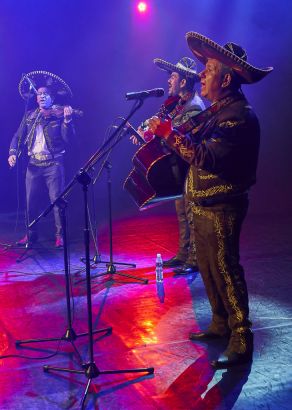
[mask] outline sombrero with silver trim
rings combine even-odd
[[[234,70],[239,77],[241,83],[253,83],[259,81],[272,71],[274,67],[260,68],[255,67],[247,62],[247,55],[244,49],[240,46],[234,43],[228,43],[223,47],[210,39],[196,32],[188,32],[186,35],[187,42],[189,47],[193,53],[202,63],[206,64],[207,59],[215,59]]]
[[[196,64],[194,60],[190,58],[186,57],[183,57],[177,64],[173,64],[161,59],[157,58],[153,60],[154,64],[158,66],[161,69],[170,73],[174,72],[178,72],[180,74],[185,77],[191,78],[195,78],[199,79],[199,77],[196,70]]]
[[[23,75],[19,83],[18,89],[20,94],[23,99],[27,100],[31,94],[32,96],[30,89],[33,85],[36,90],[41,87],[47,87],[51,89],[54,94],[67,97],[72,97],[73,95],[71,90],[67,83],[63,79],[56,75],[47,71],[37,70],[38,71],[33,71]]]

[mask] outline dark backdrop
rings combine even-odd
[[[101,144],[108,128],[118,115],[127,115],[132,103],[124,101],[125,92],[166,86],[167,75],[156,68],[152,62],[153,58],[159,57],[176,63],[182,56],[191,56],[185,40],[185,32],[198,31],[223,44],[228,41],[234,41],[246,48],[249,61],[256,66],[274,66],[274,72],[258,84],[244,87],[244,91],[259,117],[262,128],[262,139],[257,186],[252,189],[251,213],[284,213],[291,209],[292,200],[291,187],[292,162],[291,157],[291,97],[292,3],[288,1],[264,0],[157,0],[148,1],[150,11],[142,16],[135,12],[136,1],[124,0],[103,1],[99,0],[52,0],[48,1],[24,0],[0,0],[0,132],[1,212],[14,211],[17,207],[17,171],[8,169],[7,160],[9,143],[23,114],[24,105],[18,93],[18,83],[22,73],[40,69],[51,71],[63,77],[70,85],[74,93],[73,107],[84,109],[85,116],[77,122],[79,142],[72,147],[67,157],[67,178],[68,180]],[[125,138],[111,155],[114,209],[115,214],[128,214],[138,212],[128,195],[122,190],[122,183],[131,168],[131,158],[136,150]],[[144,119],[156,112],[163,99],[146,99],[144,106],[134,117],[132,123],[136,126]],[[106,183],[104,174],[95,187],[97,206],[101,213],[106,209]],[[76,214],[80,213],[80,189],[75,187],[70,197],[70,203]]]

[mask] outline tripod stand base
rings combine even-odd
[[[146,279],[140,278],[136,276],[123,273],[119,272],[116,271],[116,268],[114,264],[113,263],[109,263],[107,266],[107,272],[91,276],[91,280],[92,279],[110,274],[111,275],[118,275],[124,277],[125,277],[139,281],[145,284],[148,284],[148,279]]]
[[[16,340],[15,344],[16,346],[17,347],[23,344],[34,343],[53,341],[65,341],[71,343],[72,346],[76,355],[81,366],[86,368],[86,364],[83,363],[83,360],[74,342],[78,337],[82,337],[88,335],[88,332],[79,334],[76,334],[73,328],[68,328],[66,331],[64,336],[57,338],[50,338],[34,339],[20,340]],[[100,333],[101,332],[108,333],[108,334],[112,332],[112,328],[108,326],[108,328],[101,329],[93,331],[92,334]]]
[[[81,402],[81,409],[85,408],[84,407],[85,401],[88,394],[89,390],[92,380],[102,374],[111,374],[134,373],[141,373],[154,374],[154,367],[144,368],[126,369],[118,370],[106,370],[100,371],[96,366],[95,362],[90,362],[83,365],[84,370],[71,369],[52,366],[45,365],[43,368],[44,372],[48,372],[53,371],[70,373],[77,374],[84,374],[88,379],[88,380]]]
[[[107,261],[101,260],[101,258],[99,254],[97,254],[92,258],[90,258],[90,262],[92,262],[96,264],[100,263],[108,265],[109,263],[110,265],[110,261]],[[113,262],[113,264],[121,265],[136,268],[136,264],[132,263],[118,262]],[[81,262],[85,263],[86,261],[84,257],[81,257],[80,260]]]
[[[65,333],[65,335],[61,337],[49,338],[30,339],[22,340],[16,340],[15,343],[16,347],[22,345],[22,344],[35,343],[53,341],[67,341],[71,342],[75,341],[78,337],[83,337],[88,335],[88,332],[83,333],[79,334],[76,334],[73,328],[68,328]],[[94,334],[102,332],[109,334],[113,331],[111,327],[101,329],[91,332]]]

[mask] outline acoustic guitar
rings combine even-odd
[[[124,182],[124,189],[128,191],[141,211],[160,204],[163,202],[179,198],[183,192],[185,178],[189,165],[175,153],[170,150],[161,138],[154,136],[151,140],[140,147],[133,157],[132,162],[134,167]],[[175,109],[178,103],[179,97],[169,97],[162,106],[158,114],[160,118],[172,118],[178,113]]]

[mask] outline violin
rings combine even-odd
[[[53,105],[53,106],[47,109],[43,109],[42,108],[41,113],[44,118],[47,118],[51,116],[56,116],[54,117],[60,118],[64,117],[64,106],[58,105]],[[83,111],[78,109],[73,109],[72,115],[78,117],[82,117],[83,115]]]

